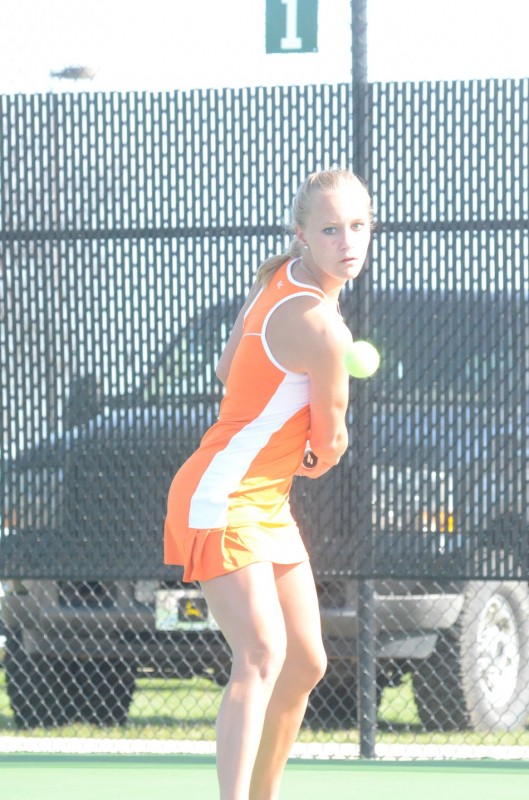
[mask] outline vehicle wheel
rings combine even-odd
[[[67,662],[61,659],[38,656],[31,656],[23,649],[21,632],[7,631],[4,663],[8,695],[17,727],[27,729],[40,726],[45,727],[59,726],[68,723],[76,717],[77,712],[72,693],[73,684],[71,671]]]
[[[76,702],[79,719],[102,726],[121,725],[126,722],[135,687],[135,674],[133,666],[123,660],[95,659],[91,661],[78,662],[76,672]]]
[[[354,665],[350,665],[347,673],[341,670],[331,661],[324,677],[311,693],[309,699],[304,721],[307,726],[314,729],[319,728],[330,729],[338,727],[352,727],[356,725],[357,719],[357,683]]]
[[[414,692],[419,715],[425,728],[443,730],[468,727],[486,731],[512,730],[524,726],[529,714],[529,589],[525,583],[473,582],[467,585],[463,609],[454,628],[440,637],[435,651],[429,658],[418,665],[414,673]]]
[[[331,659],[328,664],[326,674],[313,690],[310,695],[304,721],[308,727],[329,729],[354,727],[357,723],[358,709],[358,700],[357,665],[355,661],[350,659],[339,660]],[[377,709],[380,704],[383,686],[377,680],[376,695]]]

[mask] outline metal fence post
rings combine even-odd
[[[376,669],[374,587],[372,579],[359,579],[357,604],[358,634],[357,652],[358,662],[358,695],[360,742],[360,756],[366,758],[373,758],[375,754],[376,722],[377,709],[376,696]],[[353,121],[352,139],[353,151],[353,166],[356,173],[367,179],[367,166],[369,162],[368,144],[367,103],[368,99],[367,84],[367,0],[351,0],[352,22],[352,65]],[[365,439],[365,422],[363,411],[367,398],[365,392],[358,392],[355,414],[355,440]],[[361,487],[357,497],[364,510],[369,508],[369,502],[363,505],[371,495],[371,472],[369,463],[364,465],[364,473],[360,478]],[[369,550],[371,538],[364,529],[369,523],[369,517],[360,512],[358,519],[360,524],[357,535],[363,539]],[[361,560],[364,565],[371,562],[370,555],[361,544]],[[360,280],[360,288],[366,291],[365,282]],[[365,296],[357,305],[365,307]],[[363,292],[358,292],[359,300]]]
[[[359,582],[358,597],[358,686],[360,745],[360,757],[365,758],[375,758],[375,752],[377,704],[376,697],[375,635],[374,585],[372,580],[362,578]]]

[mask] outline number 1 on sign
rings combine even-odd
[[[286,36],[281,38],[281,48],[287,50],[301,49],[302,45],[302,39],[297,35],[298,31],[298,0],[282,0],[282,4],[286,6]]]

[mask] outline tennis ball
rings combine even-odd
[[[364,379],[373,375],[378,369],[380,362],[380,356],[374,345],[367,341],[360,340],[353,343],[347,351],[344,358],[345,366],[350,375],[356,378]]]

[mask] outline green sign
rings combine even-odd
[[[318,0],[266,0],[266,53],[298,53],[317,52],[317,36]]]

